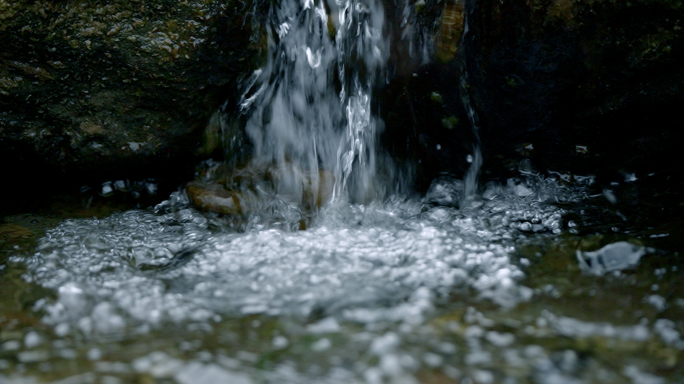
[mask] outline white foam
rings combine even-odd
[[[518,283],[524,274],[510,258],[513,239],[524,235],[510,223],[533,221],[551,233],[563,212],[538,200],[546,185],[527,185],[536,195],[520,198],[513,191],[485,202],[470,202],[460,209],[422,206],[421,201],[394,199],[385,204],[362,206],[339,203],[321,212],[309,230],[292,232],[256,225],[244,233],[211,231],[207,217],[184,204],[188,202],[177,194],[159,207],[160,213],[137,210],[117,214],[105,219],[68,220],[46,234],[34,256],[24,260],[28,267],[27,279],[60,292],[57,301],[41,300],[41,306],[46,312],[45,322],[59,327],[61,334],[77,328],[84,333],[118,333],[142,323],[154,327],[165,322],[211,322],[216,315],[261,314],[307,317],[315,310],[329,315],[329,319],[311,327],[311,332],[335,332],[338,320],[368,323],[388,321],[416,325],[422,323],[436,302],[451,295],[454,290],[471,289],[480,297],[508,307],[531,298],[532,291]]]

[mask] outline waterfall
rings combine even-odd
[[[272,165],[279,170],[278,193],[299,196],[303,195],[301,178],[306,178],[314,191],[318,191],[322,173],[332,173],[334,180],[332,198],[348,197],[353,200],[363,200],[373,194],[376,171],[376,123],[371,113],[371,94],[377,77],[387,62],[389,40],[383,36],[384,11],[380,0],[282,0],[273,2],[269,11],[267,28],[268,54],[266,65],[254,72],[248,82],[240,103],[240,109],[250,116],[244,129],[254,145],[253,163]]]
[[[472,106],[468,88],[469,78],[469,74],[466,56],[467,52],[461,54],[461,73],[460,86],[461,102],[467,113],[473,133],[474,140],[473,147],[473,153],[468,155],[468,162],[471,164],[464,178],[464,198],[468,199],[476,194],[478,186],[477,178],[482,164],[482,157],[480,147],[479,122],[475,111]],[[467,3],[464,9],[464,27],[462,37],[460,44],[463,49],[467,50],[470,41],[472,43],[474,39],[469,30],[469,21],[473,6],[473,2]]]
[[[371,114],[372,95],[379,79],[389,76],[385,70],[389,56],[390,43],[385,23],[385,14],[381,0],[282,0],[270,3],[264,34],[267,42],[267,58],[265,64],[254,72],[245,84],[245,89],[240,102],[240,109],[248,118],[245,131],[254,146],[252,164],[258,167],[271,167],[277,170],[276,192],[301,202],[307,199],[318,202],[329,199],[346,199],[353,202],[365,202],[383,195],[389,184],[386,179],[403,172],[391,166],[378,152],[377,143],[380,122]],[[477,192],[477,178],[482,162],[479,139],[477,116],[472,106],[467,87],[469,75],[464,55],[460,55],[460,101],[467,112],[475,140],[467,161],[471,164],[464,177],[464,198],[472,197]],[[409,41],[408,56],[420,55],[422,65],[429,61],[430,39],[413,36],[420,29],[423,33],[432,29],[416,25],[415,9],[407,3],[403,6],[401,39]],[[464,48],[475,39],[468,29],[467,13],[460,45]],[[332,185],[326,193],[319,187]],[[413,39],[419,44],[413,48]],[[396,179],[395,184],[405,180]]]

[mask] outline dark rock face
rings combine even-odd
[[[0,150],[6,179],[31,174],[31,178],[49,178],[56,173],[81,179],[154,176],[166,168],[181,167],[191,171],[197,154],[211,152],[215,146],[203,142],[202,134],[211,116],[222,103],[237,100],[237,76],[246,72],[258,56],[259,42],[253,41],[248,3],[207,0],[186,2],[117,0],[105,2],[80,0],[50,2],[16,1],[0,1]]]
[[[464,161],[475,140],[463,101],[465,95],[476,112],[484,157],[483,172],[485,177],[511,177],[519,170],[552,170],[584,174],[612,175],[622,172],[650,173],[663,170],[682,172],[677,155],[684,142],[684,115],[678,112],[684,98],[684,9],[681,1],[638,1],[484,0],[444,3],[441,18],[423,20],[423,26],[432,28],[434,43],[430,64],[413,67],[412,72],[399,71],[391,84],[381,91],[380,112],[387,126],[382,140],[393,155],[418,164],[417,188],[424,191],[433,178],[442,172],[461,177],[469,165]],[[467,72],[467,81],[461,85],[464,68]],[[469,27],[464,36],[464,24]]]
[[[628,170],[645,172],[674,166],[681,168],[676,156],[683,141],[684,119],[676,107],[684,102],[684,10],[681,1],[579,1],[485,0],[470,3],[468,8],[473,37],[465,41],[466,59],[471,82],[469,89],[480,116],[484,147],[492,164],[496,158],[521,158],[521,147],[534,148],[526,153],[541,170],[554,168],[578,172],[594,172]]]
[[[392,35],[392,51],[388,65],[388,72],[393,76],[390,82],[379,89],[375,98],[377,112],[386,124],[380,138],[381,145],[401,168],[405,166],[415,169],[414,188],[420,192],[426,192],[433,179],[443,173],[462,176],[469,167],[466,157],[472,153],[475,140],[469,118],[463,106],[461,85],[463,52],[460,43],[464,27],[463,3],[449,0],[442,3],[413,1],[407,11],[394,15]],[[428,36],[430,39],[411,39],[412,35],[405,32],[406,19],[410,22],[413,35]]]
[[[415,69],[415,75],[397,79],[382,91],[378,102],[380,113],[386,125],[380,140],[385,149],[401,167],[403,162],[410,162],[416,169],[414,185],[419,192],[425,192],[434,178],[441,173],[448,173],[460,177],[465,173],[469,165],[466,160],[467,154],[471,153],[475,141],[471,124],[461,102],[460,71],[455,62],[446,64],[436,63]]]

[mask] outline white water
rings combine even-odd
[[[251,115],[245,129],[254,145],[254,163],[274,164],[281,168],[297,167],[307,173],[316,191],[320,170],[333,172],[335,177],[334,196],[348,194],[352,199],[364,201],[376,195],[376,122],[371,113],[371,94],[377,77],[385,66],[389,51],[389,40],[383,35],[384,13],[381,0],[341,0],[337,1],[283,0],[272,5],[269,15],[268,42],[268,59],[264,67],[255,71],[240,104],[240,108]],[[279,193],[301,195],[300,191],[283,190]],[[301,184],[292,180],[282,184],[294,186]]]
[[[292,232],[276,229],[293,227],[278,221],[299,221],[298,209],[278,196],[304,195],[298,180],[281,180],[275,195],[260,194],[264,208],[249,220],[246,233],[233,233],[219,221],[192,209],[179,193],[153,211],[131,211],[100,220],[67,221],[47,234],[34,258],[29,260],[29,279],[59,292],[57,303],[41,302],[38,307],[47,309],[46,322],[86,333],[122,331],[133,326],[155,326],[165,322],[210,321],[221,316],[259,313],[305,317],[318,310],[349,320],[364,322],[420,316],[438,297],[446,297],[455,289],[474,290],[479,296],[509,306],[526,297],[525,289],[514,284],[523,274],[510,262],[511,240],[527,227],[540,231],[559,231],[561,210],[542,204],[536,209],[520,206],[522,197],[511,187],[490,192],[486,203],[471,201],[468,209],[433,208],[418,201],[389,196],[392,189],[391,164],[380,172],[376,143],[378,123],[371,112],[371,96],[377,79],[382,75],[390,51],[381,0],[285,0],[272,3],[267,24],[268,59],[249,79],[239,107],[250,116],[245,129],[254,146],[253,163],[277,165],[284,179],[304,176],[313,183],[314,199],[321,170],[333,172],[335,181],[332,203],[319,213],[308,231]],[[540,181],[525,199],[540,202],[551,198],[576,198]],[[472,199],[481,160],[476,143],[472,165],[465,180],[465,194]],[[436,183],[425,203],[439,203],[440,199],[460,200],[462,196],[441,196],[461,189]],[[475,130],[477,120],[466,94],[463,99]],[[347,201],[367,202],[375,198],[375,203],[354,206]]]
[[[467,171],[464,180],[464,198],[472,198],[477,191],[478,180],[478,176],[482,162],[482,157],[480,147],[479,123],[477,115],[472,106],[468,88],[469,76],[465,59],[462,59],[460,86],[461,96],[462,103],[467,113],[475,139],[473,146],[473,154],[468,156],[468,161],[471,165]],[[469,26],[469,20],[470,16],[467,10],[464,13],[464,28],[461,41],[461,45],[462,49],[468,46],[467,42],[472,39]]]
[[[430,310],[435,302],[457,291],[469,292],[504,306],[510,306],[529,297],[529,290],[516,283],[523,275],[510,258],[513,240],[527,232],[559,232],[562,211],[544,201],[576,200],[583,194],[558,187],[551,181],[528,182],[524,198],[519,192],[523,184],[494,188],[489,200],[471,203],[469,209],[431,208],[415,200],[390,200],[387,204],[362,206],[341,204],[328,207],[307,231],[290,232],[262,227],[243,233],[226,233],[216,229],[213,219],[189,207],[183,195],[176,193],[155,212],[135,210],[113,215],[105,219],[69,220],[47,233],[34,257],[25,261],[29,271],[25,278],[60,292],[57,302],[42,300],[37,306],[48,311],[44,321],[52,325],[88,334],[132,331],[136,327],[148,328],[169,322],[211,322],[223,316],[261,313],[305,318],[315,311],[355,322],[402,321],[420,324],[424,312]]]
[[[420,200],[392,198],[381,204],[354,205],[339,201],[323,210],[306,231],[279,230],[272,226],[256,225],[244,233],[230,232],[218,218],[193,210],[182,193],[176,193],[153,210],[132,210],[101,219],[68,220],[46,233],[33,257],[12,259],[27,266],[26,280],[57,291],[56,299],[42,298],[33,307],[45,314],[41,321],[50,326],[58,337],[98,340],[126,338],[160,329],[201,329],[209,331],[226,319],[251,315],[274,316],[282,321],[303,324],[322,317],[321,321],[305,326],[305,332],[318,339],[308,347],[316,354],[328,350],[331,359],[355,350],[368,351],[379,359],[378,365],[364,363],[334,368],[322,374],[297,371],[286,361],[272,372],[260,372],[219,356],[216,365],[204,359],[183,361],[159,351],[143,356],[132,354],[130,365],[135,371],[161,378],[173,377],[178,383],[213,383],[219,381],[253,383],[252,378],[274,383],[353,383],[416,382],[410,373],[422,365],[400,346],[435,315],[437,307],[461,295],[508,308],[533,298],[533,291],[520,283],[525,274],[512,256],[515,242],[529,233],[560,233],[562,210],[551,204],[557,201],[576,201],[585,197],[583,190],[562,187],[552,180],[533,178],[491,187],[486,192],[487,199],[472,199],[459,209],[435,207]],[[510,335],[486,332],[474,324],[465,335],[470,351],[462,358],[474,378],[484,374],[475,367],[489,364],[491,358],[479,341],[486,336],[489,343],[506,343]],[[443,343],[433,352],[421,352],[427,367],[441,366],[449,376],[458,377],[461,373],[443,358],[452,355],[455,346]],[[354,341],[337,351],[328,336],[359,325],[371,333],[349,334]],[[273,339],[273,348],[284,348],[299,336],[286,331]],[[474,312],[465,318],[485,324],[489,324]],[[429,195],[440,196],[458,188],[447,188]]]

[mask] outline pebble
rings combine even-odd
[[[23,351],[18,354],[18,360],[23,363],[33,363],[48,360],[50,356],[49,352],[41,350],[36,350],[32,351]]]

